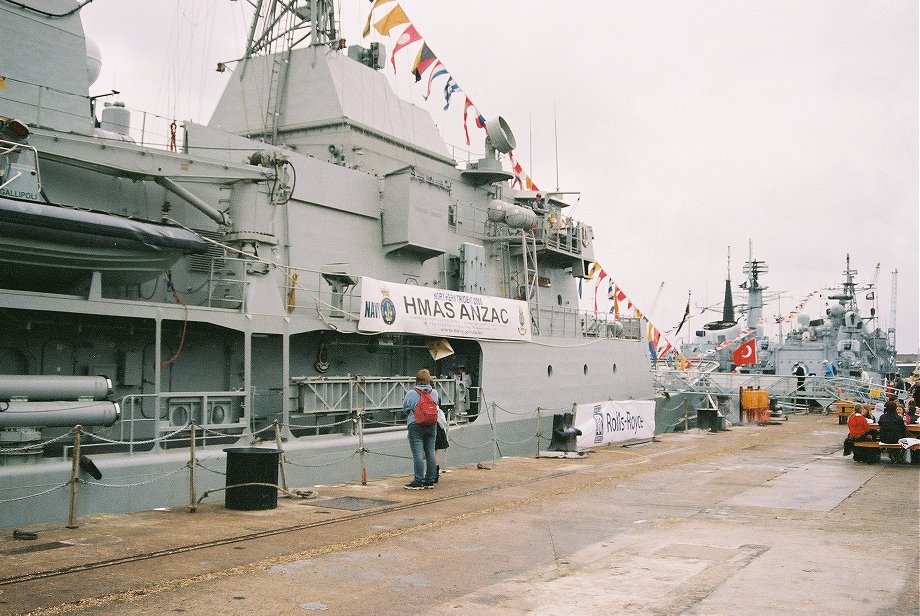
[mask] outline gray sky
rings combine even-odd
[[[690,291],[694,329],[717,316],[694,309],[721,301],[727,250],[731,246],[733,283],[743,282],[741,267],[752,239],[755,255],[771,268],[762,281],[782,298],[765,307],[766,320],[787,312],[810,292],[840,282],[847,252],[861,282],[870,282],[879,263],[879,325],[889,326],[892,270],[898,269],[898,350],[918,351],[918,234],[918,3],[914,0],[773,0],[663,0],[562,3],[539,0],[399,0],[412,22],[485,117],[506,117],[518,139],[517,157],[542,189],[556,188],[554,117],[558,127],[559,189],[582,192],[573,215],[595,228],[597,258],[624,290],[664,332],[679,322]],[[97,0],[83,11],[85,29],[103,50],[103,72],[92,93],[117,88],[128,106],[206,123],[226,77],[212,70],[218,61],[237,58],[245,38],[244,2],[221,0]],[[418,46],[397,54],[398,76],[386,70],[399,95],[429,110],[450,144],[464,147],[461,94],[446,113],[437,94],[426,102],[408,70]],[[370,4],[365,0],[341,0],[342,31],[350,44],[361,43],[360,31]],[[827,306],[822,298],[810,301],[804,312],[817,317]],[[470,124],[474,156],[482,155],[481,133]]]

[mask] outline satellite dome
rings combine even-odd
[[[88,85],[92,86],[98,78],[101,72],[102,64],[102,55],[99,46],[91,39],[87,37],[85,40],[86,50]]]

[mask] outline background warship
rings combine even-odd
[[[824,362],[833,363],[839,376],[854,378],[880,384],[895,371],[895,328],[884,329],[879,326],[877,275],[875,283],[859,284],[856,278],[857,270],[852,268],[848,254],[841,284],[819,293],[812,293],[787,315],[777,316],[777,324],[791,323],[791,330],[784,335],[781,328],[776,337],[766,336],[764,324],[764,287],[760,277],[768,271],[767,263],[751,258],[744,263],[743,271],[747,277],[739,287],[747,293],[746,302],[736,312],[729,273],[727,277],[721,320],[704,324],[702,329],[694,331],[690,340],[681,346],[682,353],[689,359],[717,362],[718,370],[727,372],[735,369],[731,354],[747,339],[756,340],[756,362],[737,366],[740,372],[785,375],[791,374],[796,363],[801,363],[809,374],[824,376]],[[815,317],[804,311],[813,296],[823,297],[828,303],[822,314]],[[860,301],[871,305],[865,313],[860,308]],[[892,278],[892,290],[896,296],[896,277]],[[896,322],[893,314],[889,322]]]
[[[431,368],[451,419],[451,464],[535,450],[556,412],[571,411],[576,403],[655,398],[649,356],[637,321],[577,310],[577,286],[595,259],[592,227],[567,215],[563,194],[511,189],[500,158],[515,147],[514,135],[501,117],[486,121],[486,157],[458,169],[427,112],[398,98],[378,71],[386,57],[382,45],[342,48],[329,0],[257,3],[244,53],[208,124],[167,122],[162,143],[150,144],[156,118],[89,94],[101,61],[98,48],[85,38],[75,0],[0,1],[0,39],[17,42],[0,48],[0,308],[5,334],[0,353],[0,519],[5,526],[59,519],[67,508],[75,427],[81,425],[80,454],[93,462],[81,474],[77,514],[139,510],[187,502],[190,473],[198,469],[198,490],[223,485],[224,446],[283,441],[288,484],[308,485],[408,471],[400,404],[417,368]],[[660,408],[675,411],[675,401],[659,399]]]
[[[888,377],[895,372],[895,332],[893,327],[885,330],[879,326],[876,282],[859,285],[847,254],[843,283],[826,294],[816,290],[803,300],[787,315],[779,315],[777,323],[793,322],[792,331],[772,339],[765,333],[764,321],[765,289],[760,277],[768,271],[766,263],[750,257],[742,269],[748,278],[739,287],[747,292],[746,303],[736,307],[732,294],[730,270],[726,278],[721,318],[694,331],[671,360],[656,367],[656,383],[667,393],[704,397],[710,410],[737,421],[744,421],[744,390],[751,388],[766,391],[770,405],[770,415],[775,419],[790,411],[801,411],[814,407],[826,413],[837,410],[837,401],[876,403],[887,395]],[[814,296],[824,297],[829,303],[822,317],[813,318],[803,310]],[[873,302],[866,316],[860,309],[859,300]],[[748,414],[758,421],[768,421],[765,407],[760,414]],[[792,375],[798,363],[804,368],[802,380]],[[892,295],[896,297],[896,271],[892,278]],[[893,312],[889,323],[896,323]],[[834,374],[826,372],[833,365]]]

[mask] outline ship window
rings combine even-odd
[[[553,369],[552,365],[548,365],[547,368],[547,375],[548,377],[552,377],[553,373]]]
[[[617,365],[614,363],[612,366],[612,370],[613,374],[616,374],[617,370]]]
[[[584,375],[587,375],[588,373],[588,365],[584,363],[583,370]]]
[[[564,305],[563,304],[563,298],[560,293],[558,296],[557,294],[557,304],[560,306]]]

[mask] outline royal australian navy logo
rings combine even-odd
[[[396,316],[396,308],[394,303],[389,296],[389,290],[385,288],[381,288],[381,294],[383,297],[380,304],[381,316],[385,324],[391,325],[395,322]]]
[[[391,325],[395,322],[396,316],[396,309],[394,304],[390,298],[384,298],[381,302],[381,310],[382,318],[385,324]]]
[[[526,325],[525,316],[522,307],[519,307],[519,325],[520,325],[518,330],[520,335],[525,335],[527,330],[526,329]]]
[[[379,302],[369,301],[364,301],[364,317],[375,319],[379,318],[387,325],[392,325],[396,319],[396,307],[393,301],[389,298],[390,293],[388,289],[384,288],[379,289],[383,299]]]

